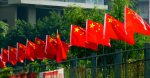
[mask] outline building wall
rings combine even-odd
[[[17,10],[16,6],[0,6],[0,20],[6,22],[11,26],[14,26],[15,25],[15,21],[17,18]]]

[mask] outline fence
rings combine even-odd
[[[38,71],[36,72],[46,71],[50,69],[54,69],[63,67],[65,72],[64,74],[65,78],[149,78],[150,76],[150,44],[148,43],[146,43],[143,49],[130,50],[122,51],[118,49],[116,49],[116,51],[112,53],[110,53],[99,55],[93,54],[92,56],[81,58],[76,58],[69,60],[63,62],[59,64],[57,64],[52,61],[51,61],[47,64],[43,63],[42,62],[40,66],[38,65],[31,65],[26,68],[15,69],[15,70],[13,71],[17,73],[23,71],[34,72]],[[133,55],[133,57],[131,59],[130,56],[132,53]]]

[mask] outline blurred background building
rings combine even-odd
[[[31,23],[32,25],[36,23],[37,19],[41,18],[49,14],[49,11],[55,10],[53,11],[61,12],[62,10],[62,8],[67,7],[69,5],[75,5],[73,4],[80,6],[84,8],[93,8],[94,6],[98,6],[99,9],[108,9],[107,3],[111,0],[0,0],[0,20],[1,20],[8,23],[11,26],[15,25],[15,20],[19,19],[27,21]],[[150,1],[148,0],[136,0],[136,6],[139,10],[140,12],[139,14],[148,22],[150,22],[149,17],[150,19],[150,12],[149,14],[150,7],[149,5]]]
[[[69,5],[76,5],[80,6],[84,8],[94,8],[92,7],[96,6],[100,9],[107,9],[108,6],[106,5],[104,5],[104,0],[0,0],[0,20],[1,20],[8,23],[11,26],[15,25],[15,20],[19,19],[27,21],[31,23],[32,25],[36,23],[37,19],[41,18],[49,14],[49,11],[55,10],[53,11],[61,12],[62,10],[62,8],[67,7]]]

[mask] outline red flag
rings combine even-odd
[[[70,47],[69,44],[63,41],[62,40],[63,47],[64,45],[65,52],[69,52],[68,51]]]
[[[16,65],[17,61],[17,57],[16,56],[17,52],[17,48],[16,48],[9,46],[8,47],[8,51],[9,57],[8,58],[10,59],[8,59],[11,64]]]
[[[33,73],[29,73],[29,78],[38,78],[38,77],[37,73],[31,72]]]
[[[60,37],[58,33],[58,31],[56,36],[57,44],[57,51],[56,58],[56,62],[61,62],[62,60],[66,60],[67,59],[68,45],[61,41]]]
[[[26,46],[20,43],[17,43],[17,60],[22,63],[23,63],[26,56],[25,52],[26,50]]]
[[[78,26],[72,25],[71,26],[70,39],[70,44],[71,46],[75,46],[87,48],[97,51],[98,47],[98,44],[89,42],[86,42],[86,38],[85,29],[82,28]]]
[[[104,33],[104,37],[109,40],[107,41],[110,41],[110,39],[121,40],[126,42],[132,45],[133,43],[134,45],[134,38],[126,33],[124,28],[124,24],[118,20],[108,14],[105,14],[105,20]]]
[[[38,38],[35,38],[35,41],[36,45],[37,45],[35,54],[37,59],[44,59],[45,57],[45,41],[42,40]]]
[[[35,57],[36,48],[36,44],[34,42],[27,40],[27,43],[26,48],[27,46],[26,51],[26,58],[29,60],[34,61]]]
[[[3,48],[1,48],[2,60],[2,61],[7,62],[8,62],[8,50]]]
[[[132,35],[134,38],[134,32],[135,32],[146,35],[150,35],[150,26],[146,23],[147,22],[143,20],[142,17],[141,17],[135,12],[129,8],[127,7],[125,7],[125,14],[124,12],[125,16],[125,28],[127,33]]]
[[[50,59],[55,59],[56,55],[57,47],[56,46],[57,42],[56,39],[55,39],[48,35],[46,35],[46,44],[45,48],[46,52],[45,50],[46,54],[46,57]]]
[[[0,68],[5,68],[6,66],[6,62],[2,61],[2,55],[0,53]]]
[[[103,25],[99,23],[95,22],[91,20],[87,20],[86,23],[86,38],[87,42],[90,42],[104,45],[109,46],[111,46],[108,40],[106,43],[106,40],[103,40]]]

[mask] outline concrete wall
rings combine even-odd
[[[150,0],[149,1],[149,25],[150,23]]]
[[[32,25],[36,24],[36,8],[34,6],[30,6],[29,8],[28,6],[28,22],[32,24]]]
[[[16,6],[0,6],[0,20],[4,20],[8,22],[7,23],[11,26],[14,26],[15,25],[15,21],[17,18],[17,10]]]

